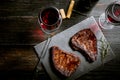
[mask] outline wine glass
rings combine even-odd
[[[52,6],[48,6],[50,7],[46,7],[42,8],[38,16],[38,21],[41,28],[43,32],[44,32],[49,35],[48,36],[48,37],[46,42],[41,53],[41,54],[40,58],[44,57],[44,56],[46,52],[45,51],[47,50],[44,51],[45,48],[46,50],[49,45],[51,38],[50,38],[52,35],[54,33],[58,30],[61,25],[62,21],[62,19],[61,15],[59,11],[56,7]]]
[[[46,44],[48,44],[50,40],[49,41],[49,37],[51,39],[50,37],[53,33],[57,31],[61,25],[62,21],[62,19],[61,15],[59,11],[56,7],[52,6],[48,6],[50,7],[46,7],[42,8],[42,9],[39,14],[38,17],[38,21],[43,32],[46,32],[44,33],[48,34],[48,38],[45,45],[45,46],[49,46],[47,45]],[[43,51],[42,53],[44,54]],[[44,48],[43,49],[44,51]]]
[[[56,7],[52,6],[48,6],[50,7],[46,7],[42,8],[38,16],[38,21],[41,28],[43,32],[44,32],[49,35],[48,36],[48,37],[44,47],[43,48],[42,52],[41,53],[41,59],[45,54],[47,52],[44,52],[44,49],[48,47],[51,40],[51,38],[50,37],[58,30],[61,25],[62,21],[62,19],[61,15],[59,11]]]
[[[51,40],[51,38],[50,38],[60,27],[62,22],[62,18],[60,13],[58,9],[57,8],[53,6],[51,6],[47,7],[49,6],[42,8],[38,15],[38,20],[41,30],[47,34],[48,34],[48,37],[44,45],[43,46],[42,53],[41,51],[41,56],[39,56],[39,61],[36,67],[36,69],[35,73],[34,78],[37,78],[40,70],[42,69],[41,62],[45,55],[48,48],[49,44]]]
[[[43,32],[45,32],[47,34],[51,34],[57,31],[59,28],[62,22],[62,19],[59,11],[56,7],[52,6],[48,6],[50,7],[46,7],[42,8],[42,9],[39,14],[38,17],[38,21]]]
[[[102,14],[99,19],[99,26],[100,24],[101,28],[106,29],[111,29],[118,25],[120,25],[120,1],[115,1],[113,2],[107,6],[106,10],[105,8],[105,13]]]

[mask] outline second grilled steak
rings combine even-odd
[[[89,29],[86,29],[82,30],[78,32],[74,35],[72,37],[70,41],[70,44],[73,49],[78,51],[82,53],[89,62],[92,62],[96,60],[97,56],[97,41],[96,37],[93,32]]]

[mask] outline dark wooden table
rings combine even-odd
[[[32,80],[33,78],[34,70],[38,62],[38,58],[36,53],[33,47],[37,44],[45,40],[46,40],[48,35],[42,32],[37,21],[38,12],[40,11],[41,7],[45,6],[49,6],[51,5],[55,6],[60,9],[62,8],[67,12],[70,0],[0,0],[0,77],[1,79],[16,80]],[[111,46],[113,50],[116,55],[115,59],[96,69],[84,75],[77,80],[99,80],[103,79],[114,80],[119,80],[120,72],[120,46],[120,28],[115,28],[111,30],[102,30],[105,36],[111,45]],[[108,4],[116,0],[100,0],[97,2],[86,2],[87,6],[92,7],[91,9],[87,10],[87,12],[80,11],[80,12],[85,14],[85,15],[74,12],[73,11],[72,15],[70,19],[64,19],[62,24],[58,32],[58,33],[85,19],[90,16],[94,16],[97,21],[98,21],[99,15],[103,13],[105,9]],[[47,74],[46,74],[44,70],[42,70],[39,76],[39,80],[49,80],[49,78]],[[78,0],[75,0],[76,4]],[[96,0],[92,0],[90,1],[94,1]]]

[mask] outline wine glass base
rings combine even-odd
[[[104,13],[100,15],[99,20],[99,24],[101,28],[106,29],[111,29],[115,26],[111,24],[106,20],[105,15],[105,13]]]

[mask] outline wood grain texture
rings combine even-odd
[[[51,6],[49,5],[55,6],[60,9],[63,8],[66,13],[69,5],[69,1],[71,0],[0,0],[0,77],[5,79],[12,80],[32,80],[33,74],[33,72],[38,61],[38,58],[33,48],[33,46],[47,39],[47,35],[41,31],[40,27],[37,20],[38,13],[43,6]],[[120,46],[120,28],[115,28],[111,30],[102,30],[105,36],[110,43],[113,50],[116,55],[116,58],[103,66],[100,67],[86,74],[78,79],[76,80],[99,80],[104,79],[115,80],[119,80],[120,72]],[[116,0],[99,0],[95,6],[88,12],[89,16],[93,16],[95,17],[97,21],[101,13],[103,13],[108,4]],[[77,13],[73,12],[70,19],[67,19],[63,20],[62,24],[58,32],[58,33],[64,30],[81,21],[87,18],[88,16],[84,16]],[[48,79],[48,75],[44,72],[46,71],[41,71],[39,75],[39,80],[50,80]],[[80,0],[75,0],[75,2],[79,1]]]

